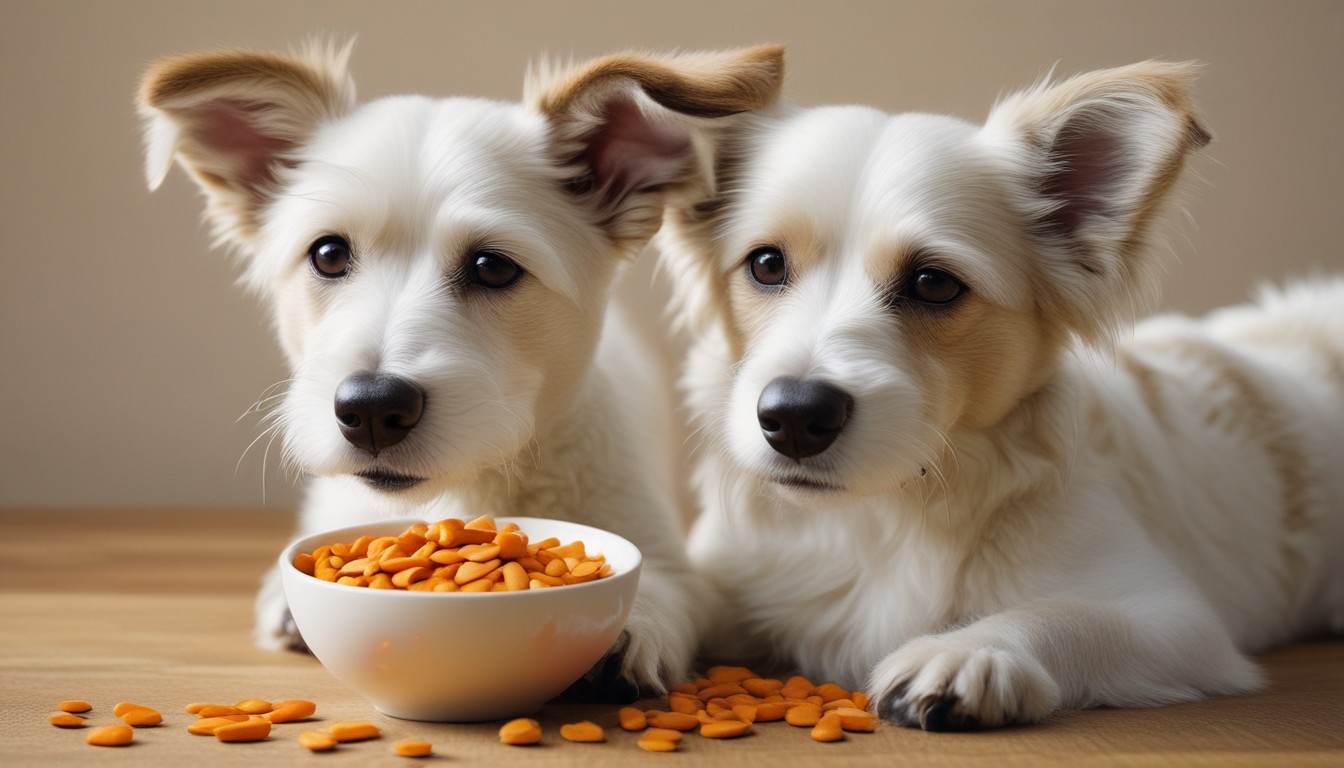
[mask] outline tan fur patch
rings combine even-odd
[[[1083,73],[1058,84],[1043,82],[1025,93],[1016,95],[1016,107],[1011,117],[1012,123],[1023,126],[1036,126],[1051,135],[1061,119],[1070,116],[1073,106],[1127,90],[1148,94],[1185,118],[1190,127],[1188,141],[1192,148],[1202,147],[1212,139],[1194,116],[1190,93],[1199,68],[1196,64],[1146,61],[1126,66]],[[1039,133],[1035,138],[1043,145],[1048,142]]]
[[[1213,138],[1200,124],[1193,114],[1187,97],[1179,111],[1183,115],[1186,125],[1185,142],[1177,148],[1162,166],[1153,180],[1134,217],[1133,226],[1130,236],[1124,243],[1125,250],[1132,254],[1145,247],[1145,242],[1169,194],[1175,187],[1180,178],[1190,153],[1208,144]]]
[[[728,300],[728,308],[727,315],[731,325],[742,341],[741,351],[745,353],[746,349],[768,328],[773,319],[774,307],[778,299],[777,295],[763,291],[755,286],[743,273],[746,269],[745,263],[741,266],[717,278],[726,284],[726,293]]]
[[[344,104],[344,84],[319,72],[298,59],[269,53],[230,49],[163,59],[153,63],[142,79],[139,95],[140,104],[154,108],[171,109],[183,106],[183,101],[199,97],[202,91],[228,91],[231,87],[244,86],[261,81],[290,92],[315,95],[319,103]]]
[[[936,401],[942,411],[934,416],[936,422],[950,424],[951,428],[986,429],[995,425],[1028,396],[1043,386],[1055,369],[1058,349],[1036,313],[1000,307],[971,292],[950,307],[928,307],[914,304],[895,310],[901,318],[902,331],[912,351],[911,363],[920,374],[924,391],[938,394]]]
[[[1172,427],[1161,391],[1161,386],[1156,373],[1153,369],[1127,349],[1121,349],[1118,354],[1118,362],[1131,376],[1143,399],[1148,412],[1161,429],[1169,432]]]
[[[666,210],[662,235],[665,239],[659,263],[668,271],[677,294],[683,319],[693,333],[700,334],[721,331],[728,342],[734,361],[745,355],[746,333],[734,314],[731,295],[734,272],[723,273],[719,242],[731,208],[731,199],[727,190],[738,190],[738,181],[753,150],[751,126],[736,119],[715,133],[712,178],[705,187],[709,198],[674,203]]]
[[[1279,547],[1285,570],[1280,584],[1286,594],[1295,594],[1305,574],[1305,556],[1296,549],[1289,537],[1312,527],[1307,490],[1311,485],[1308,460],[1303,448],[1294,441],[1288,420],[1251,374],[1233,357],[1211,345],[1186,340],[1174,343],[1173,352],[1207,367],[1230,396],[1218,413],[1223,424],[1258,441],[1267,456],[1281,488],[1282,529],[1288,535]]]
[[[675,243],[661,254],[661,264],[669,272],[692,331],[698,334],[709,333],[713,328],[721,331],[729,345],[733,360],[740,360],[746,349],[746,337],[733,312],[729,276],[723,275],[717,267],[712,233],[717,211],[702,211],[674,206],[666,212],[668,231],[675,234]]]
[[[1095,446],[1098,453],[1108,456],[1115,456],[1119,454],[1119,447],[1114,430],[1111,426],[1107,413],[1099,402],[1094,402],[1089,406],[1087,418],[1088,433],[1095,436]]]
[[[598,58],[560,75],[541,76],[529,82],[525,99],[545,115],[556,117],[582,107],[591,94],[603,91],[608,85],[622,81],[633,81],[655,102],[668,109],[695,117],[722,117],[768,106],[777,98],[782,83],[784,46],[780,45],[762,45],[735,51],[676,56],[624,53]]]
[[[777,247],[785,254],[788,266],[788,282],[793,283],[814,270],[824,257],[825,244],[819,242],[812,229],[806,222],[794,220],[777,230],[771,242],[755,244],[739,255],[737,262],[721,277],[726,280],[730,315],[745,344],[749,346],[770,323],[778,295],[753,283],[748,274],[747,258],[756,247],[767,246]]]
[[[1327,374],[1338,391],[1344,396],[1344,357],[1338,348],[1330,343],[1328,339],[1314,338],[1309,341],[1313,353],[1325,362]]]

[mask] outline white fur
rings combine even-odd
[[[708,591],[685,557],[674,475],[673,395],[668,379],[655,377],[659,340],[636,337],[607,297],[622,261],[637,254],[652,232],[638,221],[694,163],[688,131],[643,98],[639,112],[618,110],[617,137],[636,144],[590,171],[576,155],[588,142],[602,152],[602,114],[575,116],[540,105],[551,86],[581,93],[586,81],[539,83],[527,104],[404,96],[355,105],[342,51],[317,48],[293,57],[227,51],[165,61],[147,75],[140,105],[148,123],[147,177],[156,186],[174,156],[201,182],[213,227],[244,259],[246,284],[268,300],[292,376],[273,416],[288,463],[312,477],[299,523],[299,535],[383,518],[406,517],[534,516],[579,521],[616,532],[636,542],[644,557],[640,589],[620,648],[624,678],[647,690],[687,676],[703,624]],[[392,374],[414,381],[425,391],[425,414],[405,440],[373,456],[344,440],[334,415],[333,396],[342,379],[359,371]],[[456,278],[482,248],[507,254],[526,274],[508,289],[494,291]],[[355,254],[349,277],[325,281],[309,267],[308,246],[331,233],[349,239]],[[288,641],[284,597],[272,572],[258,601],[256,638],[263,646],[278,647]],[[601,80],[601,95],[582,101],[586,108],[643,97],[638,78]],[[375,469],[424,478],[409,491],[379,491],[355,475]],[[765,94],[777,92],[778,68],[762,67]],[[620,60],[653,72],[667,63],[633,56]],[[640,143],[646,112],[658,120],[654,138]],[[571,183],[591,173],[599,199]],[[609,168],[623,186],[613,193],[600,174]],[[727,56],[713,73],[734,71]],[[696,92],[714,95],[713,82]]]
[[[1313,632],[1344,629],[1344,386],[1344,279],[1299,286],[1199,322],[1170,316],[1143,322],[1128,339],[1122,321],[1142,305],[1151,264],[1150,225],[1186,152],[1205,141],[1185,102],[1191,71],[1152,63],[1039,87],[1004,101],[981,128],[947,117],[884,114],[857,106],[763,113],[751,130],[718,137],[730,162],[716,206],[675,210],[658,242],[697,340],[684,384],[705,450],[696,477],[704,510],[691,535],[692,558],[728,598],[715,651],[722,655],[768,654],[814,678],[867,689],[885,718],[933,729],[1034,722],[1060,707],[1147,706],[1256,689],[1262,676],[1246,655]],[[835,444],[819,455],[794,460],[774,451],[763,437],[755,408],[763,387],[779,375],[822,379],[850,393],[854,410]],[[944,268],[968,286],[970,300],[952,312],[979,312],[980,322],[962,322],[892,299],[891,277],[913,261]],[[1118,150],[1121,172],[1060,182],[1092,186],[1077,226],[1041,227],[1067,205],[1042,193],[1044,177],[1073,160],[1051,152],[1064,145],[1074,153]],[[754,247],[782,247],[796,271],[785,290],[769,294],[753,288],[743,260]],[[831,490],[793,486],[796,477],[832,486]]]

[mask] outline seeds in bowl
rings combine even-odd
[[[588,555],[582,540],[564,544],[554,537],[534,542],[512,522],[500,528],[490,516],[483,516],[468,522],[453,517],[430,524],[416,523],[397,536],[362,536],[354,541],[318,546],[313,552],[296,554],[292,566],[309,576],[344,585],[369,588],[443,592],[499,592],[549,588],[591,582],[611,575],[614,571],[601,554]]]

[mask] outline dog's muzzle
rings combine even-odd
[[[758,401],[758,420],[764,437],[776,452],[794,459],[800,459],[823,453],[833,444],[845,425],[853,406],[853,400],[848,394],[834,386],[820,380],[779,377],[770,382],[764,389]]]
[[[347,441],[364,452],[377,456],[379,452],[402,441],[419,422],[424,411],[425,401],[424,391],[412,381],[395,375],[362,372],[349,375],[338,385],[335,396],[335,412],[341,433]]]

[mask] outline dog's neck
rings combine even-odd
[[[951,521],[958,529],[983,524],[997,512],[1041,493],[1058,493],[1060,484],[1067,481],[1077,435],[1076,400],[1068,394],[1074,387],[1068,375],[1060,374],[1017,404],[1003,419],[990,428],[949,430],[947,444],[936,462],[917,483],[909,483],[899,492],[905,505],[911,504],[913,494],[931,507],[946,505],[952,512]]]

